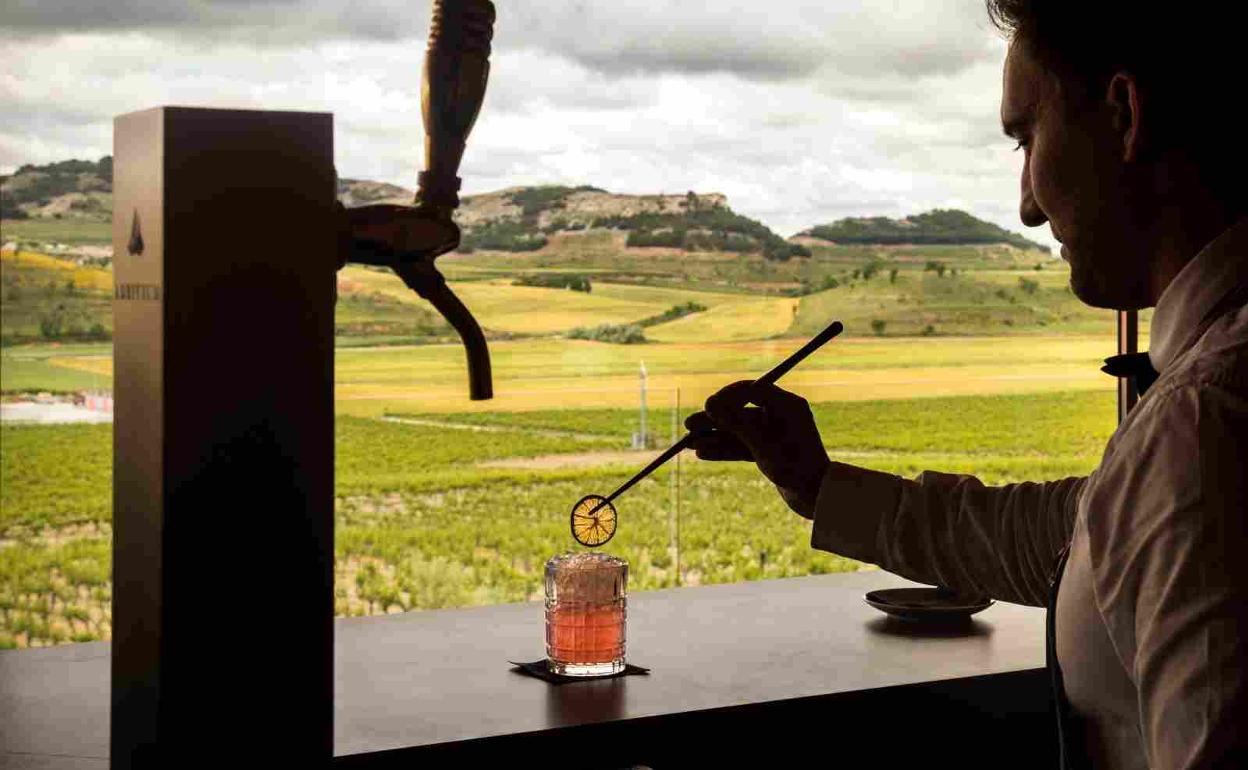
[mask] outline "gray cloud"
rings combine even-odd
[[[885,4],[870,0],[817,4],[732,0],[708,4],[681,4],[663,0],[550,0],[527,2],[498,2],[495,42],[497,50],[532,49],[567,58],[591,70],[611,76],[725,72],[747,79],[769,82],[805,79],[822,70],[872,81],[894,75],[908,77],[955,73],[991,55],[984,9],[977,3],[953,0]],[[0,10],[0,26],[17,36],[41,36],[90,31],[146,31],[196,40],[242,42],[259,46],[284,46],[336,40],[382,41],[421,40],[427,36],[431,4],[384,0],[348,3],[343,0],[207,0],[182,4],[148,0],[114,0],[83,4],[66,0],[16,0]]]
[[[506,0],[500,6],[490,87],[461,170],[465,194],[533,183],[592,184],[625,193],[725,192],[733,208],[786,234],[844,216],[903,215],[955,204],[1017,232],[1018,162],[996,125],[1004,44],[988,29],[978,2],[813,5],[728,2],[700,9],[651,0],[547,3]],[[74,157],[93,159],[111,152],[113,116],[163,103],[333,112],[338,173],[413,187],[422,160],[419,86],[429,6],[372,2],[364,6],[293,0],[215,2],[177,6],[119,0],[103,8],[51,2],[8,4],[0,13],[0,28],[8,28],[0,95],[0,170]],[[1025,234],[1046,243],[1038,228]]]

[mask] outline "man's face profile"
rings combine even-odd
[[[1146,261],[1141,259],[1140,230],[1131,226],[1124,172],[1122,135],[1114,130],[1124,125],[1106,102],[1059,87],[1057,78],[1038,63],[1024,42],[1018,41],[1011,45],[1005,62],[1001,114],[1003,131],[1020,142],[1024,158],[1021,180],[1020,218],[1025,226],[1038,226],[1048,221],[1055,238],[1062,242],[1061,256],[1071,264],[1071,289],[1078,298],[1095,307],[1130,309],[1148,306]]]

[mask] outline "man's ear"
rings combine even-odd
[[[1112,76],[1106,91],[1106,102],[1111,111],[1114,131],[1121,141],[1122,159],[1126,162],[1138,160],[1142,150],[1143,138],[1141,128],[1141,113],[1142,101],[1138,83],[1134,75],[1124,71],[1119,71]]]

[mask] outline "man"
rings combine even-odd
[[[1044,607],[1057,575],[1054,640],[1065,767],[1188,769],[1248,766],[1248,307],[1248,221],[1241,146],[1228,149],[1208,136],[1219,125],[1236,125],[1228,100],[1242,92],[1242,64],[1217,65],[1240,53],[1231,45],[1244,28],[1238,3],[1194,23],[1119,0],[1085,4],[1047,0],[989,0],[989,14],[998,27],[1012,33],[1004,74],[1001,119],[1024,152],[1020,216],[1029,227],[1049,222],[1071,268],[1071,290],[1090,306],[1128,310],[1154,306],[1149,357],[1159,377],[1112,436],[1099,467],[1087,477],[989,487],[970,476],[925,472],[913,480],[830,461],[806,401],[774,386],[735,383],[715,394],[685,423],[692,429],[718,428],[694,447],[702,459],[755,461],[795,512],[813,521],[812,546],[873,563],[912,580]]]

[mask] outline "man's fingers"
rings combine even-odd
[[[738,420],[738,414],[750,400],[749,391],[753,381],[743,380],[732,383],[713,394],[707,399],[705,406],[705,412],[717,426],[728,427],[734,426]]]
[[[698,458],[708,460],[753,460],[752,454],[742,441],[729,431],[719,428],[705,412],[696,412],[687,417],[684,424],[687,430],[695,434],[704,434],[690,442],[690,448],[694,449]],[[749,419],[748,415],[742,419]]]
[[[765,431],[769,422],[776,425],[784,423],[786,417],[804,417],[810,414],[809,404],[804,398],[773,385],[751,381],[739,381],[725,387],[707,399],[705,413],[715,426],[732,432],[753,448]],[[748,404],[757,404],[759,408],[750,408]]]
[[[749,402],[764,408],[780,411],[790,411],[796,408],[808,408],[808,402],[802,397],[772,384],[753,382],[748,389],[748,396]]]
[[[687,417],[684,422],[685,428],[691,432],[706,432],[715,429],[715,424],[705,412],[695,412]]]
[[[778,411],[791,411],[797,408],[808,408],[808,402],[802,397],[772,384],[744,380],[730,384],[714,394],[707,399],[705,411],[715,421],[730,420],[750,403],[761,407]]]
[[[720,431],[696,440],[693,445],[697,457],[702,460],[721,461],[753,461],[753,455],[741,441],[729,433]]]

